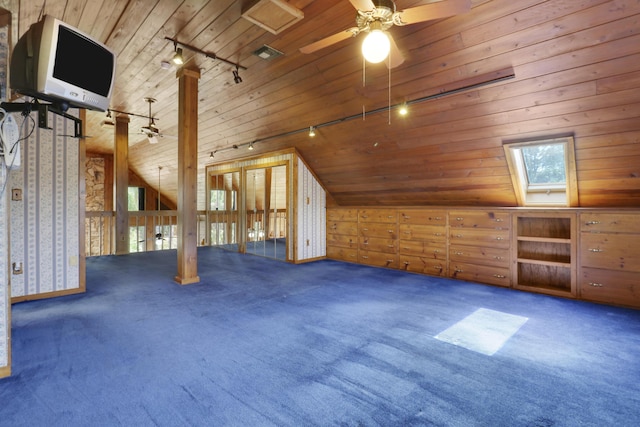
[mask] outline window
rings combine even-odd
[[[145,210],[145,189],[140,187],[128,187],[128,211],[140,211]]]
[[[505,152],[519,206],[578,206],[578,201],[575,160],[575,151],[573,137],[563,137],[542,140],[507,142],[503,145]]]

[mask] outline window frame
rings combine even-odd
[[[557,206],[574,207],[579,205],[575,159],[575,145],[573,136],[562,136],[515,141],[503,141],[503,146],[518,206]],[[565,174],[565,185],[555,184],[529,184],[525,161],[522,155],[522,148],[543,145],[563,145]]]

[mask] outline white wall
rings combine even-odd
[[[303,159],[297,158],[297,193],[297,198],[298,202],[297,211],[297,246],[296,261],[312,259],[326,256],[326,192],[302,160]]]
[[[49,126],[53,129],[41,129],[36,126],[29,138],[21,143],[21,168],[10,172],[10,188],[22,189],[22,201],[9,201],[10,219],[10,265],[22,263],[22,274],[11,274],[11,297],[42,296],[51,293],[65,293],[80,288],[79,198],[79,140],[68,136],[74,132],[74,121],[49,113]],[[27,126],[21,129],[22,138],[32,129],[33,124],[27,121]],[[76,115],[78,111],[70,110],[70,114]],[[36,113],[31,114],[37,120]]]

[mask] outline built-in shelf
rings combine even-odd
[[[575,234],[575,222],[574,215],[569,213],[563,214],[552,212],[530,213],[514,215],[514,236],[515,240],[512,249],[517,268],[513,269],[513,281],[514,287],[557,295],[575,295],[575,246],[574,242]]]

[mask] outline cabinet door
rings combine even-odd
[[[450,227],[479,228],[504,229],[510,229],[510,212],[490,211],[478,211],[449,211],[449,223]]]
[[[364,223],[376,222],[383,223],[397,223],[397,214],[395,209],[373,209],[362,209],[358,211],[359,222]]]
[[[416,241],[412,240],[400,240],[398,244],[399,248],[399,253],[404,254],[431,258],[446,261],[446,242],[440,242]]]
[[[358,226],[357,222],[347,221],[328,221],[327,226],[327,233],[353,236],[357,236]]]
[[[425,225],[405,224],[399,224],[399,237],[406,240],[420,240],[439,241],[446,242],[446,229],[442,226]]]
[[[332,259],[357,263],[358,259],[358,254],[357,249],[351,249],[342,247],[332,246],[327,246],[327,257]]]
[[[335,234],[327,234],[327,247],[342,247],[346,248],[357,249],[357,237],[353,236]]]
[[[386,223],[361,223],[358,228],[360,236],[365,237],[378,237],[392,239],[397,239],[396,224]]]
[[[418,210],[406,209],[398,211],[398,220],[399,224],[433,225],[446,226],[446,211],[440,210]]]
[[[350,221],[357,222],[358,218],[358,211],[359,210],[355,209],[328,208],[327,211],[327,221]]]
[[[615,270],[632,271],[640,272],[640,250],[638,246],[640,236],[631,234],[588,233],[582,233],[580,246],[581,264],[583,266]]]
[[[458,262],[467,263],[476,263],[509,268],[509,256],[510,252],[508,248],[485,247],[471,246],[456,245],[450,247],[450,261],[454,263]]]
[[[375,252],[373,251],[361,250],[358,254],[358,262],[364,264],[381,267],[393,268],[397,268],[397,258],[396,254]]]
[[[580,280],[580,296],[585,299],[599,302],[617,304],[635,307],[640,307],[640,273],[635,272],[615,271],[591,268],[582,268]]]
[[[407,271],[417,273],[426,274],[434,276],[446,276],[446,261],[435,259],[425,256],[402,255],[402,253],[399,257],[398,268]]]
[[[505,268],[482,265],[459,263],[450,263],[449,270],[449,277],[456,279],[496,285],[500,286],[509,287],[511,283],[509,269]]]
[[[640,233],[640,212],[634,213],[607,213],[585,212],[580,214],[580,231],[602,232],[625,233]]]
[[[506,229],[502,230],[498,229],[491,230],[483,229],[474,229],[459,228],[450,230],[450,243],[455,244],[481,246],[503,248],[510,248],[510,230]]]
[[[359,237],[359,249],[393,254],[397,253],[397,240],[374,237]]]

